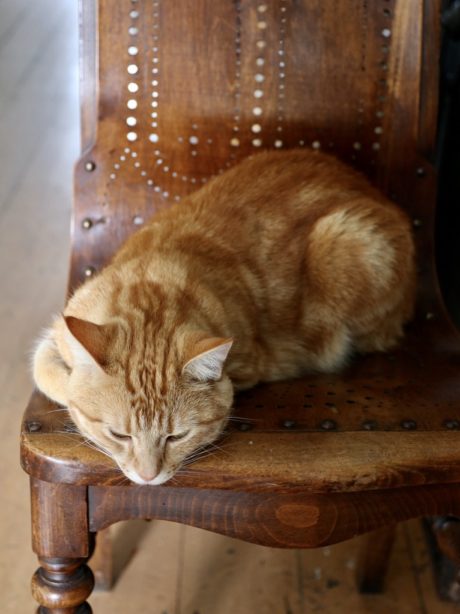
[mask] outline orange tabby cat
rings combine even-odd
[[[160,484],[171,478],[190,454],[216,439],[226,424],[231,409],[234,389],[250,388],[259,382],[295,377],[309,371],[328,371],[340,368],[353,351],[364,352],[389,349],[397,342],[413,308],[415,282],[413,241],[407,216],[368,183],[365,178],[333,158],[317,152],[294,150],[287,152],[265,152],[246,160],[176,205],[156,215],[151,223],[128,239],[109,266],[78,289],[39,344],[34,355],[34,378],[39,388],[52,399],[68,407],[71,416],[81,432],[114,458],[125,475],[138,484]]]

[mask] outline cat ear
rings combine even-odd
[[[64,319],[68,329],[67,342],[76,364],[94,364],[94,361],[102,368],[106,367],[108,362],[108,349],[113,339],[113,325],[98,325],[94,323],[71,316],[66,316]]]
[[[202,382],[219,380],[222,376],[223,365],[233,344],[233,339],[225,338],[206,338],[196,343],[193,349],[194,356],[186,362],[181,373],[187,374]]]

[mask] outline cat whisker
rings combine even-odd
[[[76,444],[71,448],[74,449],[84,445],[104,454],[112,459],[112,456],[109,455],[109,453],[94,445],[87,440],[77,440],[82,436],[78,433],[70,433],[66,431],[53,431],[53,433],[59,434],[65,437]]]
[[[185,467],[190,465],[200,459],[197,458],[192,458],[194,459],[190,459],[186,461],[185,460],[183,466]]]
[[[85,446],[103,454],[112,460],[113,460],[113,456],[107,451],[101,447],[98,446],[93,440],[86,438],[82,438],[82,436],[72,421],[70,425],[74,427],[72,430],[54,430],[53,433],[59,434],[75,442],[73,448],[77,448],[81,446]],[[82,440],[76,442],[76,436]]]
[[[103,449],[89,441],[85,441],[81,443],[85,445],[88,447],[93,449],[98,452],[100,452],[108,457],[113,460],[113,456],[107,451]]]
[[[66,430],[53,430],[52,433],[54,434],[58,434],[68,438],[75,442],[76,438],[71,435],[82,436],[77,432],[73,432]]]
[[[220,451],[228,455],[228,452],[223,447],[216,444],[208,444],[204,447],[196,450],[190,454],[187,458],[194,458],[215,453]]]
[[[221,451],[228,453],[227,451],[231,448],[237,447],[239,444],[240,446],[239,442],[229,440],[229,437],[233,434],[230,432],[226,432],[222,433],[219,439],[220,445],[218,444],[212,444],[218,447]]]
[[[226,450],[225,450],[223,446],[212,443],[208,445],[216,450],[220,451],[228,455],[230,453]]]
[[[233,416],[228,417],[228,421],[238,422],[251,423],[261,422],[263,420],[259,418],[252,418]]]
[[[75,448],[83,445],[94,450],[103,454],[113,460],[113,458],[111,454],[107,451],[100,447],[91,440],[86,438],[85,438],[75,444]],[[69,433],[61,432],[59,433],[69,436]],[[73,440],[74,440],[74,437],[69,437]],[[81,436],[79,433],[75,433],[77,434]]]
[[[64,432],[72,434],[77,434],[81,435],[81,434],[77,427],[71,423],[61,422],[61,426],[64,428]],[[57,431],[52,431],[55,432],[59,432]]]
[[[199,458],[213,454],[215,452],[212,450],[202,450],[204,451],[197,452],[189,456],[186,460],[191,461],[191,460],[195,460]]]
[[[212,451],[205,454],[198,455],[191,458],[184,462],[184,466],[186,466],[199,460],[202,460],[214,454],[214,452]]]
[[[185,460],[183,466],[188,465],[196,461],[201,460],[218,452],[228,455],[230,455],[228,448],[236,444],[229,442],[225,444],[225,446],[212,443],[208,444],[204,447],[197,450],[188,456]]]
[[[78,429],[75,423],[69,418],[61,420],[57,420],[58,423],[63,426],[67,428],[72,428],[72,430],[78,430]]]
[[[192,454],[210,450],[215,449],[221,451],[226,452],[226,448],[231,446],[238,445],[234,442],[228,441],[229,433],[222,433],[217,441],[220,443],[215,442],[211,442],[199,448]]]
[[[213,453],[213,451],[206,448],[204,449],[200,449],[193,452],[187,456],[185,460],[190,460],[195,459],[202,456],[203,455]]]

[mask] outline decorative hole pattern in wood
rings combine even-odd
[[[113,0],[85,0],[98,14],[100,36],[90,31],[83,42],[94,54],[85,58],[90,72],[98,64],[98,83],[83,94],[84,108],[92,99],[98,119],[83,126],[85,153],[77,167],[74,250],[71,285],[83,282],[85,268],[99,269],[133,229],[132,218],[139,214],[146,220],[158,209],[178,201],[248,155],[264,149],[308,147],[330,151],[368,174],[373,181],[421,222],[417,228],[417,239],[424,252],[431,243],[432,198],[435,190],[434,175],[417,149],[423,125],[425,145],[432,146],[436,109],[429,107],[430,115],[419,116],[422,76],[422,35],[425,2],[418,0],[412,12],[402,0],[359,1],[351,16],[348,4],[321,0],[277,0],[266,4],[257,0],[236,0],[232,3],[196,0],[192,8],[187,1],[141,0],[121,6]],[[104,217],[108,222],[83,233],[82,219]],[[95,173],[82,172],[89,160],[95,164]],[[424,175],[416,175],[416,168],[424,168]],[[434,84],[436,71],[431,71],[430,82]],[[428,280],[432,272],[429,266],[425,276]]]
[[[405,56],[406,36],[403,41],[402,28],[410,27],[416,40],[422,25],[422,0],[417,0],[411,24],[402,0],[382,0],[372,3],[362,0],[351,17],[348,4],[315,0],[278,0],[268,3],[252,0],[225,2],[198,0],[192,6],[186,1],[144,0],[121,5],[113,0],[100,0],[95,6],[102,31],[98,48],[100,86],[95,94],[99,120],[91,135],[87,135],[87,151],[96,162],[98,172],[86,180],[97,195],[95,205],[120,221],[126,214],[126,201],[148,218],[155,210],[180,199],[243,158],[263,149],[305,147],[330,151],[363,170],[385,190],[405,204],[415,201],[401,178],[417,158],[416,96],[412,101],[398,91],[399,84],[411,74],[417,74],[418,49]],[[90,264],[99,267],[129,232],[118,231]],[[388,118],[398,125],[398,140],[403,144],[399,153],[394,151],[394,129],[389,129]]]

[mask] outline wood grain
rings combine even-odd
[[[454,483],[460,481],[460,472],[457,447],[459,435],[455,432],[439,433],[377,433],[261,433],[257,434],[235,433],[225,441],[223,450],[193,464],[193,473],[179,474],[165,488],[177,485],[188,487],[231,489],[252,492],[348,492],[437,483]],[[78,484],[91,484],[108,485],[124,482],[124,477],[117,468],[100,453],[82,445],[79,436],[62,436],[50,434],[36,435],[23,438],[23,468],[40,479]],[[60,463],[51,464],[49,458],[58,458]]]
[[[91,614],[91,608],[85,601],[94,587],[94,577],[86,562],[92,551],[93,545],[88,528],[88,512],[85,487],[71,486],[63,484],[53,484],[31,479],[32,520],[32,538],[33,546],[41,565],[32,578],[32,595],[46,612],[61,614],[62,612]]]
[[[31,482],[32,522],[32,540],[34,552],[40,556],[47,557],[59,556],[65,558],[89,557],[90,551],[87,511],[87,491],[85,487],[43,482],[32,478]]]
[[[440,509],[447,509],[453,515],[460,513],[458,495],[455,488],[432,486],[350,493],[318,494],[286,494],[152,487],[89,487],[89,501],[90,531],[96,531],[120,520],[131,518],[146,518],[165,519],[190,525],[262,545],[290,548],[311,548],[335,543],[401,521],[426,515],[438,514]]]
[[[427,176],[434,171],[419,151],[433,147],[436,127],[436,97],[431,86],[436,78],[439,41],[439,0],[428,2],[359,3],[359,9],[350,13],[348,4],[307,0],[269,5],[262,17],[254,6],[237,2],[232,5],[201,0],[191,10],[185,0],[162,5],[156,16],[143,1],[137,4],[138,17],[130,18],[130,10],[111,0],[98,2],[99,46],[95,46],[94,2],[86,1],[83,5],[86,18],[82,34],[85,81],[82,90],[84,154],[76,167],[76,203],[71,284],[82,283],[86,266],[100,267],[134,228],[133,218],[148,220],[157,210],[195,189],[205,179],[261,148],[253,145],[254,106],[263,109],[261,138],[262,148],[273,148],[278,141],[285,147],[318,145],[365,171],[382,188],[415,216],[426,202],[434,204],[435,184],[416,175],[417,168],[423,165]],[[126,115],[134,116],[136,141],[127,140]],[[418,229],[420,241],[432,238],[429,224]],[[261,75],[262,98],[255,98],[255,75]],[[157,113],[155,133],[151,127],[152,93],[156,96],[153,112]],[[152,85],[152,68],[154,61],[163,67]],[[258,55],[271,70],[253,68]],[[211,48],[215,69],[211,74],[206,66]],[[80,226],[85,218],[96,221],[89,230]],[[129,46],[144,50],[130,58],[127,52]],[[139,87],[138,93],[127,92],[128,81]],[[92,77],[97,56],[99,84]],[[126,72],[129,62],[138,68],[132,76]],[[89,117],[94,117],[94,99],[97,105],[97,128]],[[417,198],[420,183],[423,187],[423,202]],[[136,107],[127,112],[128,100],[133,100]],[[150,142],[150,133],[158,136],[157,144]],[[231,146],[237,130],[238,146]],[[86,171],[87,163],[94,163],[93,171]],[[183,78],[195,74],[200,78]]]

